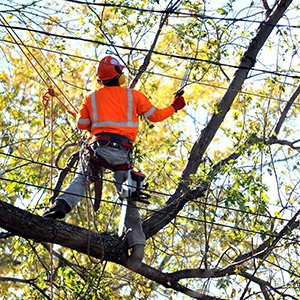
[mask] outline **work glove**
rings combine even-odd
[[[184,92],[185,91],[181,91],[179,94],[174,97],[173,102],[171,105],[172,105],[175,110],[175,112],[176,112],[181,109],[185,107],[186,104],[183,96],[182,96]]]

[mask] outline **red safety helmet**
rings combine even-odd
[[[122,74],[122,71],[124,68],[125,67],[119,64],[118,60],[111,56],[106,56],[100,61],[97,70],[97,75],[96,73],[97,80],[102,81],[111,79],[117,76]]]

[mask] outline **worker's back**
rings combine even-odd
[[[105,132],[113,133],[125,136],[129,138],[133,141],[135,141],[138,128],[138,115],[150,110],[152,105],[144,95],[138,91],[134,90],[130,90],[119,86],[104,86],[97,90],[86,96],[79,114],[79,120],[83,119],[91,121],[91,134],[94,135],[98,133]],[[87,128],[79,128],[83,130]]]

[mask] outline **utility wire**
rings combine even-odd
[[[139,8],[139,7],[120,4],[108,3],[98,3],[85,1],[71,0],[64,0],[67,2],[79,4],[96,7],[96,6],[112,8],[128,9],[128,10],[149,13],[165,14],[167,12],[171,13],[179,17],[181,16],[186,18],[190,17],[193,18],[197,18],[207,20],[215,20],[231,22],[238,22],[251,23],[264,24],[278,27],[287,28],[292,28],[299,29],[300,27],[297,25],[282,24],[267,22],[264,20],[261,21],[257,20],[252,20],[248,18],[252,17],[239,18],[210,16],[211,15],[200,14],[195,12],[191,12],[177,11],[174,10],[170,12],[167,10],[153,9]],[[0,13],[12,13],[16,12],[19,13],[21,12],[19,8],[14,8],[14,6],[2,3],[2,5],[11,8],[10,10],[1,10]],[[69,14],[60,10],[53,10],[53,15],[62,14]],[[44,8],[49,10],[51,8],[36,5],[36,7]],[[28,13],[29,14],[34,14],[27,11],[22,10],[22,14]],[[32,10],[38,10],[33,7],[29,6],[25,8],[28,8]],[[37,17],[46,18],[45,16],[40,16],[36,14]]]
[[[230,225],[204,220],[199,219],[191,217],[179,215],[167,212],[158,212],[167,216],[171,216],[175,218],[183,219],[200,223],[210,224],[210,225],[223,227],[231,229],[238,231],[249,232],[247,233],[258,234],[263,234],[270,237],[271,238],[276,238],[278,234],[272,234],[266,231],[266,232],[262,231],[258,231],[251,229],[243,228],[231,225]],[[0,180],[3,180],[9,182],[17,183],[21,185],[26,185],[26,186],[38,188],[46,190],[54,191],[54,189],[48,188],[42,186],[31,184],[24,182],[11,179],[3,178],[5,177],[0,177]],[[153,213],[157,213],[157,211],[156,210],[143,207],[137,206],[138,209]],[[300,240],[288,238],[289,237],[282,237],[282,239],[295,242],[300,242]],[[115,202],[107,200],[101,199],[101,202],[103,202],[111,204],[115,204]],[[78,196],[79,195],[75,193],[71,193],[63,191],[65,194]],[[95,199],[92,197],[86,196],[82,196],[87,199],[91,200]],[[124,205],[121,202],[120,205]]]
[[[85,60],[97,63],[100,62],[98,61],[100,60],[87,57],[85,57],[55,50],[50,49],[42,48],[35,46],[25,45],[29,48],[48,52],[66,56],[73,58]],[[268,98],[268,99],[283,103],[287,103],[289,101],[281,99],[255,93],[251,92],[242,91],[238,91],[239,94],[243,94],[245,95],[263,98]],[[224,90],[228,90],[228,87],[223,87],[215,85],[201,81],[197,81],[189,79],[187,81],[187,85],[194,84],[196,84],[215,88]],[[181,77],[173,76],[151,71],[145,71],[144,73],[158,76],[181,81],[182,79]],[[9,41],[4,39],[0,39],[0,41],[11,44],[17,44],[15,45],[19,44],[13,41]],[[74,86],[72,87],[82,89],[84,90],[89,91],[91,90],[82,87]],[[131,69],[133,73],[136,69],[128,66],[127,68]],[[296,106],[300,105],[300,103],[295,102],[294,105]],[[284,74],[282,74],[282,76],[287,77],[290,75]],[[66,84],[70,84],[71,83],[65,82]],[[268,71],[264,71],[265,73]]]
[[[287,222],[290,220],[281,218],[268,216],[258,213],[232,208],[227,207],[215,204],[203,202],[204,201],[197,200],[190,198],[184,197],[180,197],[194,203],[195,203],[213,207],[230,211],[237,212],[253,216],[255,216],[267,218],[273,220],[278,220]],[[49,164],[35,161],[25,158],[10,154],[7,154],[3,152],[0,152],[0,155],[11,157],[18,159],[24,160],[30,163],[41,165],[47,167],[56,169],[60,170],[63,169]],[[148,189],[142,189],[145,191],[154,194],[161,195],[159,196],[171,197],[174,195],[172,194],[166,193]],[[102,180],[105,182],[111,183],[115,183],[115,181],[103,178]],[[71,173],[76,174],[81,174],[82,176],[82,173],[74,171],[70,171]],[[61,192],[65,192],[62,190],[58,191]],[[127,185],[124,182],[123,185]],[[106,202],[110,203],[112,202],[108,201]]]
[[[243,67],[243,66],[220,63],[216,61],[204,59],[196,58],[192,58],[188,56],[174,54],[157,51],[153,49],[152,53],[158,55],[164,56],[170,58],[178,59],[186,61],[192,61],[205,63],[212,64],[218,66],[227,67],[237,69],[245,69],[263,73],[267,73],[273,75],[286,77],[294,79],[300,79],[300,75],[293,75],[283,74],[279,72],[253,68],[251,67]],[[29,32],[33,32],[48,36],[79,41],[87,42],[109,47],[113,46],[120,49],[132,51],[149,52],[149,50],[147,49],[121,45],[93,40],[85,38],[65,35],[56,34],[39,30],[30,29],[22,27],[15,26],[11,26],[7,28],[16,30],[20,30]],[[0,24],[0,27],[7,27],[3,24]],[[300,72],[294,71],[296,74]]]
[[[196,18],[214,20],[226,21],[235,22],[245,22],[263,24],[270,25],[278,27],[283,27],[294,28],[299,29],[300,27],[297,25],[292,25],[276,24],[269,22],[264,21],[250,20],[243,18],[236,18],[220,17],[210,16],[202,14],[194,13],[189,13],[181,11],[171,11],[172,14],[179,16]],[[85,1],[73,0],[66,0],[64,1],[74,3],[86,5],[106,7],[123,8],[128,9],[133,11],[146,12],[162,14],[169,13],[169,11],[167,10],[147,9],[124,5],[120,4],[106,3],[97,3]]]

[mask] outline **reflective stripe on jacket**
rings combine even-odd
[[[138,116],[143,114],[147,117],[149,121],[156,122],[161,121],[173,114],[175,110],[171,105],[163,109],[159,109],[152,105],[146,96],[137,90],[128,89],[117,86],[107,87],[109,86],[104,86],[88,95],[85,97],[78,114],[77,123],[77,128],[80,129],[90,130],[92,135],[102,132],[110,132],[126,136],[133,141],[135,141],[138,128]]]

